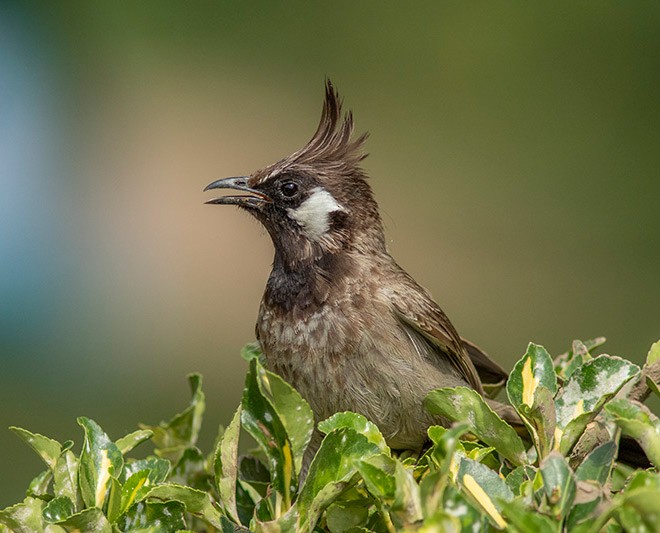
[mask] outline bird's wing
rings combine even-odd
[[[397,316],[404,326],[410,327],[423,336],[432,346],[437,356],[445,359],[453,365],[465,379],[469,385],[479,392],[483,394],[483,387],[474,365],[468,356],[462,342],[455,329],[445,314],[433,300],[429,297],[425,291],[409,278],[414,285],[414,298],[405,299],[398,293],[394,293],[392,302]]]
[[[460,338],[464,347],[477,372],[486,393],[489,397],[494,397],[504,385],[508,377],[508,373],[501,366],[491,359],[489,355],[473,343],[464,338]]]

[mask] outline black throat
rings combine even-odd
[[[353,259],[344,251],[332,253],[327,252],[314,254],[303,260],[298,257],[293,261],[276,246],[275,258],[264,296],[264,303],[270,307],[277,308],[286,313],[297,311],[313,311],[325,305],[337,292],[341,292],[346,280],[354,270]]]

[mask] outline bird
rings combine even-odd
[[[274,260],[259,309],[255,332],[268,368],[292,385],[309,404],[318,422],[340,411],[358,412],[377,425],[391,449],[420,451],[426,443],[429,425],[449,426],[451,421],[429,413],[423,406],[425,396],[435,388],[467,386],[482,394],[503,384],[509,374],[476,345],[462,338],[432,295],[399,266],[387,249],[383,223],[364,166],[366,133],[354,137],[353,113],[343,111],[343,102],[331,81],[326,79],[324,100],[319,126],[306,146],[277,162],[247,175],[219,179],[206,186],[204,190],[228,189],[230,194],[207,200],[207,204],[236,206],[258,220],[268,232],[274,247]],[[511,406],[488,399],[492,408],[510,418],[518,419]]]

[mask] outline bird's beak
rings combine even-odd
[[[216,180],[205,187],[204,191],[215,189],[233,189],[249,193],[249,195],[225,196],[212,199],[205,202],[206,204],[227,205],[235,205],[247,208],[261,208],[265,203],[269,203],[272,201],[268,196],[257,190],[253,189],[248,186],[248,177],[243,176],[232,177]]]

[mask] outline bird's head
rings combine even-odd
[[[327,81],[323,110],[318,128],[306,146],[276,163],[247,176],[225,178],[213,182],[204,189],[234,189],[244,194],[218,197],[206,203],[220,205],[235,205],[249,212],[261,222],[272,237],[277,253],[285,254],[291,263],[301,262],[349,249],[353,249],[367,253],[385,249],[382,224],[378,211],[378,207],[360,164],[366,156],[363,147],[367,134],[352,140],[353,120],[351,112],[342,115],[341,101],[331,82]]]

